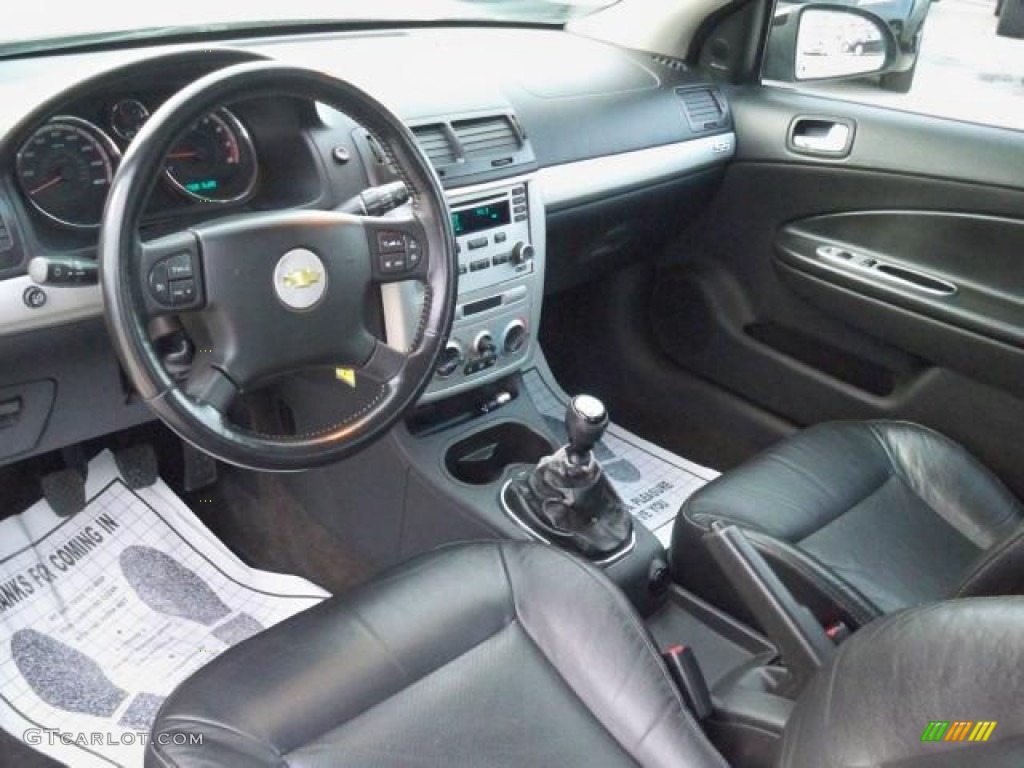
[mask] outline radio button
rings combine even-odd
[[[504,243],[507,239],[507,234],[504,232],[499,232],[494,234],[494,243]]]
[[[489,241],[487,237],[480,237],[468,241],[467,245],[470,250],[473,250],[485,247],[487,246]]]
[[[514,217],[514,221],[517,222],[525,221],[527,218],[527,214],[523,213],[519,213],[521,214],[516,214]]]
[[[510,259],[510,253],[505,253],[503,254],[499,254],[494,256],[492,262],[495,267],[502,264],[508,263]]]
[[[523,205],[518,205],[513,208],[513,212],[517,214],[526,212],[527,208],[525,204]]]
[[[480,271],[486,269],[491,266],[491,262],[489,258],[484,258],[471,262],[469,266],[470,271],[473,272]]]
[[[512,263],[518,266],[530,261],[534,258],[535,250],[531,244],[524,242],[519,242],[514,246],[510,255]]]

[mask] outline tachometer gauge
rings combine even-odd
[[[124,140],[129,141],[133,139],[149,116],[149,112],[145,105],[136,99],[127,98],[116,102],[110,110],[110,125],[114,132]]]
[[[17,154],[16,171],[20,187],[33,206],[55,222],[71,227],[92,228],[99,226],[105,201],[120,154],[116,146],[105,133],[93,124],[76,117],[60,116],[50,120],[29,137]]]
[[[170,151],[167,158],[166,174],[172,185],[187,196],[202,202],[227,203],[239,201],[250,195],[257,181],[257,164],[254,146],[241,122],[228,110],[220,109],[199,120]]]

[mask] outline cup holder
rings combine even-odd
[[[494,482],[500,478],[506,467],[513,464],[536,464],[541,458],[554,452],[557,448],[549,440],[523,424],[506,422],[488,428],[463,439],[449,447],[445,455],[445,465],[449,473],[458,480],[473,485],[484,485]]]

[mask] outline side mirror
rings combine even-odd
[[[898,63],[900,53],[898,42],[892,30],[884,20],[872,13],[855,7],[815,3],[799,6],[789,6],[778,10],[773,20],[765,55],[764,78],[786,82],[798,82],[855,78],[886,73]]]

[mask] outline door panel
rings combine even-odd
[[[1024,446],[1018,437],[1024,421],[1024,134],[754,86],[731,94],[739,152],[705,218],[672,252],[656,280],[650,320],[660,347],[673,362],[769,411],[800,425],[845,418],[902,418],[927,424],[964,443],[1024,496]],[[856,127],[848,158],[818,159],[787,149],[790,127],[798,115],[848,120]],[[885,267],[885,276],[821,255],[821,245],[853,251]],[[955,285],[955,293],[933,293],[905,281],[918,273]]]

